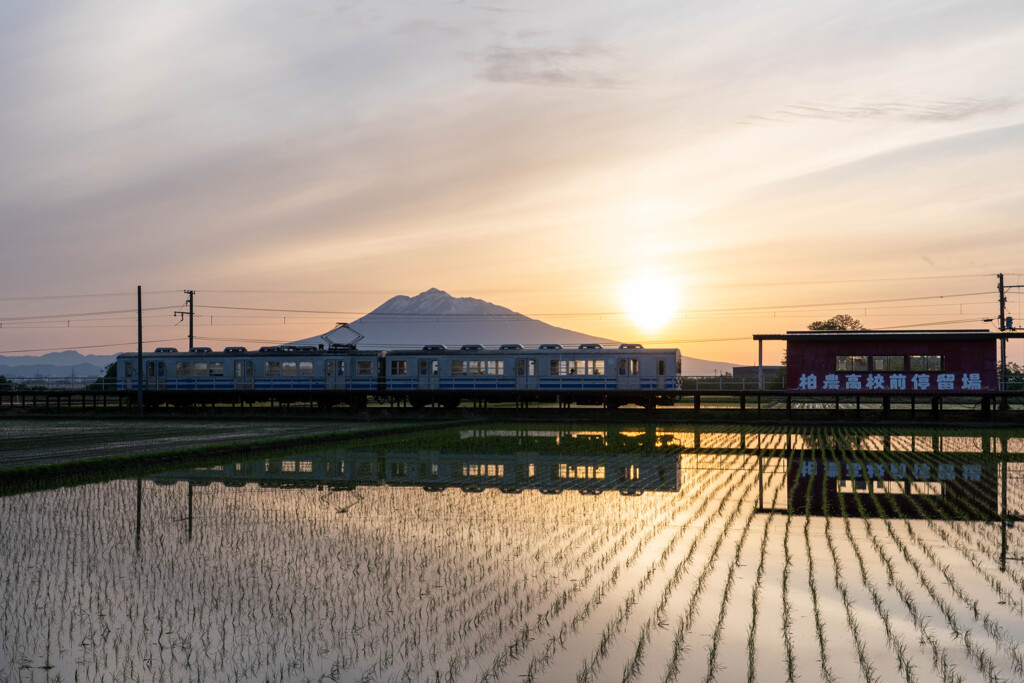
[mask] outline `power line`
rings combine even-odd
[[[23,301],[44,300],[63,299],[86,298],[119,297],[124,296],[129,297],[135,297],[135,292],[116,292],[114,293],[71,294],[29,296],[13,297],[0,297],[0,301]],[[177,290],[169,291],[162,291],[146,292],[151,295],[158,294],[167,294],[176,292]]]
[[[107,344],[75,346],[73,347],[67,346],[48,348],[24,349],[0,350],[0,354],[24,353],[47,352],[74,351],[82,349],[105,348],[118,346],[123,347],[129,347],[136,342],[133,340],[125,342]],[[172,339],[162,339],[158,340],[143,340],[148,344],[165,343],[175,341]]]
[[[72,318],[84,318],[105,315],[115,315],[120,314],[135,313],[136,309],[122,309],[118,310],[96,311],[81,313],[68,313],[41,315],[25,316],[16,316],[0,318],[0,323],[24,321],[65,320]],[[176,306],[165,306],[161,307],[152,307],[144,309],[144,311],[173,310]]]

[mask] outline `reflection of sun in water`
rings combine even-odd
[[[635,278],[624,283],[620,291],[622,305],[630,320],[645,331],[658,331],[668,323],[678,310],[680,301],[679,289],[680,285],[676,278],[657,274],[649,274]]]

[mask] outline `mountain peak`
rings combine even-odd
[[[473,297],[455,297],[440,289],[431,288],[413,297],[403,295],[395,296],[363,317],[359,321],[371,320],[376,317],[391,316],[421,316],[444,315],[484,316],[493,315],[520,315],[509,309]]]

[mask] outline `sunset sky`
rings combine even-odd
[[[197,337],[214,348],[296,340],[359,317],[395,294],[414,295],[431,287],[487,300],[559,326],[609,338],[679,347],[685,355],[738,363],[757,362],[752,334],[804,328],[808,322],[847,312],[874,329],[907,326],[996,329],[982,318],[997,316],[996,273],[1005,272],[1007,285],[1024,284],[1024,6],[1020,0],[821,1],[505,2],[178,0],[37,0],[0,3],[0,354],[69,349],[106,354],[134,348],[135,286],[145,290],[147,349],[170,340],[182,348],[185,330],[172,315],[187,289],[197,290]],[[630,317],[647,297],[678,310],[665,324],[639,324]],[[1024,323],[1021,291],[1009,289],[1008,312]],[[1010,360],[1024,361],[1021,342],[1014,341]]]

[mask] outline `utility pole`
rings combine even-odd
[[[179,311],[174,314],[183,318],[187,314],[189,321],[189,331],[188,335],[189,347],[190,351],[194,346],[194,300],[195,290],[184,290],[184,293],[188,295],[188,311],[187,313]]]
[[[1005,312],[1006,302],[1004,282],[1004,277],[1002,273],[998,273],[998,280],[999,310],[999,328],[1001,332],[1005,332],[1006,328]],[[1001,363],[1000,368],[1000,389],[1006,387],[1006,339],[1005,335],[1000,338]]]
[[[141,284],[137,288],[137,300],[138,314],[137,318],[138,332],[137,395],[140,415],[144,413],[143,390],[143,383],[145,379],[143,372],[143,358],[142,311],[142,301]]]

